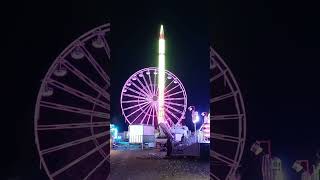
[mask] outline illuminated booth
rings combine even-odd
[[[133,144],[150,143],[154,143],[155,141],[155,129],[153,125],[149,125],[139,124],[136,125],[132,124],[133,125],[129,125],[129,130],[128,128],[129,134],[129,143]]]

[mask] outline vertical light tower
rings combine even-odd
[[[163,26],[162,24],[160,28],[159,48],[159,52],[158,69],[159,76],[158,77],[158,124],[163,123],[165,122],[165,118],[164,99],[165,81],[165,42]]]

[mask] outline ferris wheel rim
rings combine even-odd
[[[156,67],[146,67],[148,68],[144,68],[137,71],[128,78],[125,83],[121,91],[120,99],[121,111],[124,117],[125,117],[125,121],[130,124],[132,124],[133,123],[129,120],[128,119],[124,111],[123,103],[123,96],[126,85],[131,82],[131,80],[141,73],[148,72],[152,71],[157,72],[158,68]],[[179,119],[176,123],[175,123],[171,120],[173,124],[179,123],[182,121],[184,116],[185,116],[187,105],[187,96],[186,91],[182,83],[178,77],[168,70],[165,70],[165,73],[170,76],[171,76],[172,79],[174,79],[181,89],[182,90],[184,99],[183,100],[183,110]],[[155,114],[153,115],[156,115],[156,112],[154,112]],[[156,124],[155,122],[154,126]],[[155,109],[154,111],[156,111]],[[173,80],[172,81],[173,83]]]

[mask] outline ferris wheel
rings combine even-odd
[[[94,29],[84,34],[74,41],[67,47],[63,51],[55,60],[44,77],[39,91],[35,108],[35,119],[34,123],[35,139],[40,158],[41,167],[45,170],[50,180],[63,179],[107,179],[109,175],[110,161],[110,147],[109,143],[110,135],[109,131],[110,113],[110,96],[109,92],[110,83],[110,79],[108,75],[110,64],[110,50],[107,42],[110,29],[110,24],[105,24]]]
[[[210,48],[210,86],[211,91],[210,108],[210,119],[211,123],[210,136],[211,141],[210,145],[211,169],[210,178],[216,180],[231,180],[235,179],[237,168],[239,167],[244,148],[246,136],[246,118],[245,109],[241,93],[237,83],[232,73],[229,68],[223,60],[211,46]]]
[[[152,125],[156,127],[158,126],[157,116],[158,102],[158,90],[157,79],[158,69],[155,67],[148,67],[140,70],[136,72],[126,81],[124,86],[123,86],[120,99],[122,112],[126,120],[130,124],[145,124]],[[186,111],[187,105],[187,95],[184,87],[180,80],[172,73],[167,70],[166,69],[165,76],[166,79],[165,84],[164,104],[165,108],[165,118],[169,126],[179,123],[183,120]]]

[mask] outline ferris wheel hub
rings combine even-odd
[[[152,100],[155,101],[159,100],[158,99],[158,97],[157,96],[153,96]]]

